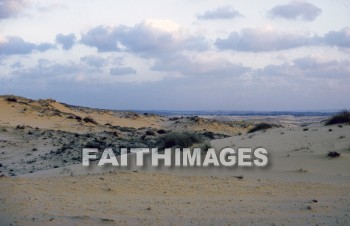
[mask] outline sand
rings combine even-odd
[[[0,178],[0,225],[206,225],[350,225],[350,125],[325,126],[321,121],[325,118],[302,119],[302,123],[281,118],[272,120],[284,126],[250,134],[245,133],[251,126],[250,122],[235,121],[231,124],[225,120],[182,118],[176,120],[158,116],[147,116],[130,113],[81,108],[73,108],[67,105],[51,101],[26,103],[30,106],[31,112],[23,112],[23,103],[12,103],[0,98],[1,109],[0,114],[0,159],[2,176]],[[265,168],[220,168],[216,167],[182,168],[166,167],[156,168],[149,166],[139,168],[132,164],[128,168],[112,167],[83,167],[79,161],[72,161],[63,157],[63,153],[49,153],[57,148],[54,144],[61,145],[85,138],[86,133],[95,134],[95,138],[101,139],[111,132],[117,130],[120,136],[114,139],[131,136],[139,139],[139,134],[151,129],[204,131],[226,132],[226,138],[210,140],[211,146],[218,151],[224,147],[265,147],[269,152],[269,165]],[[99,124],[84,123],[65,117],[72,114],[93,117]],[[113,127],[103,125],[108,122],[115,126],[127,126],[131,132],[122,132]],[[326,157],[329,151],[339,152],[341,157],[335,158]],[[25,129],[18,129],[16,125],[25,125]],[[51,116],[57,110],[61,116]],[[131,160],[136,156],[129,154]]]

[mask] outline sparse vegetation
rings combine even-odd
[[[340,156],[340,153],[335,151],[332,151],[328,152],[327,156],[331,158],[335,158]]]
[[[167,133],[165,130],[161,129],[156,132],[159,134],[163,134]]]
[[[6,101],[11,102],[17,102],[17,98],[13,97],[8,97],[7,96]]]
[[[145,133],[145,135],[150,136],[155,136],[155,133],[153,131],[149,130],[148,129]]]
[[[248,133],[252,133],[258,131],[269,129],[273,127],[273,125],[272,124],[264,123],[259,123],[249,130],[248,129]]]
[[[88,116],[89,117],[85,117],[84,116],[83,121],[87,123],[91,123],[97,125],[98,123],[92,118]]]
[[[195,144],[198,144],[204,141],[204,140],[203,136],[199,134],[186,132],[182,133],[176,132],[173,132],[166,134],[158,138],[157,143],[159,148],[169,148],[173,147],[184,148],[190,147]]]
[[[344,110],[336,114],[330,118],[326,121],[325,125],[331,125],[345,123],[350,123],[350,112],[348,110]]]

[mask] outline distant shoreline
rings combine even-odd
[[[154,114],[164,116],[292,116],[296,117],[313,116],[330,116],[339,111],[223,111],[219,110],[217,111],[213,110],[209,111],[182,111],[162,110],[129,110],[134,112],[143,114],[147,113],[150,114]]]

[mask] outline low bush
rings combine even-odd
[[[248,129],[248,133],[252,133],[258,131],[269,129],[273,127],[273,125],[272,124],[264,123],[259,123],[249,130]]]
[[[325,125],[331,125],[343,123],[350,123],[350,112],[348,110],[344,110],[336,114],[330,118],[326,121]]]
[[[97,125],[98,123],[92,118],[88,116],[89,117],[85,117],[84,116],[83,121],[87,123],[91,123]]]
[[[17,102],[17,98],[13,97],[8,97],[7,96],[6,101],[11,102]]]
[[[195,144],[198,144],[204,141],[204,137],[198,134],[185,132],[183,133],[176,132],[172,132],[170,133],[169,133],[159,137],[157,141],[157,146],[160,148],[170,148],[175,147],[182,148],[186,148],[190,147]]]
[[[340,153],[339,153],[335,151],[331,151],[329,152],[328,152],[327,156],[331,158],[335,158],[340,156]]]

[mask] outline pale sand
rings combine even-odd
[[[233,177],[183,176],[155,173],[126,172],[122,173],[88,176],[45,178],[8,178],[0,180],[1,188],[1,200],[0,215],[3,225],[10,223],[17,225],[96,225],[100,224],[121,225],[270,225],[274,224],[279,225],[346,225],[350,223],[349,213],[350,209],[349,202],[350,197],[348,184],[335,184],[300,182],[288,182],[265,180],[238,179]]]
[[[242,135],[212,141],[211,145],[217,150],[226,147],[265,147],[270,153],[270,162],[267,168],[219,168],[215,167],[205,168],[158,168],[150,167],[138,168],[133,165],[126,169],[115,167],[95,167],[85,168],[79,164],[39,171],[18,177],[0,178],[0,225],[180,225],[350,225],[350,126],[324,126],[319,123],[313,123],[306,128],[294,124],[290,127],[272,129],[247,135],[243,129],[232,127],[231,133],[242,131]],[[23,112],[23,105],[16,103],[8,103],[0,99],[0,122],[2,126],[14,127],[21,124],[37,127],[83,132],[105,130],[107,127],[79,123],[74,120],[69,120],[64,117],[43,115],[37,110]],[[121,115],[117,116],[107,112],[85,109],[72,109],[55,102],[49,102],[54,109],[64,112],[92,116],[101,124],[108,122],[118,125],[127,125],[132,126],[144,124],[150,127],[175,129],[178,125],[172,124],[163,117],[152,116],[148,117],[143,116],[137,117]],[[14,161],[15,165],[20,166],[26,145],[23,141],[17,149],[9,149],[0,159],[2,161]],[[200,121],[192,126],[209,128],[213,125],[219,125],[216,131],[228,129],[224,125],[216,122]],[[332,159],[327,157],[328,151],[338,151],[342,156]],[[9,133],[0,133],[0,138],[4,140],[9,139]],[[41,140],[37,145],[44,148]],[[244,176],[239,180],[237,176]],[[184,121],[182,129],[186,126]]]

